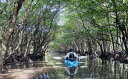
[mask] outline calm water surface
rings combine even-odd
[[[118,62],[119,61],[114,62],[116,61],[101,61],[100,59],[88,60],[87,59],[83,61],[85,63],[81,64],[80,63],[81,67],[79,67],[76,75],[72,76],[69,75],[66,70],[64,65],[56,65],[56,63],[54,67],[53,65],[53,68],[46,69],[46,72],[37,73],[37,75],[32,79],[128,79],[128,73],[127,66],[128,68],[127,64],[123,64]]]

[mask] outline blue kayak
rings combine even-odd
[[[78,67],[78,60],[71,61],[66,59],[64,59],[65,63],[67,67]]]

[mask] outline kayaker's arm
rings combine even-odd
[[[69,53],[67,53],[65,57],[65,58],[69,57]]]

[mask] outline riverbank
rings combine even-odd
[[[4,74],[0,74],[0,79],[32,79],[37,76],[38,73],[43,73],[41,72],[46,73],[51,71],[48,70],[57,69],[64,69],[64,67],[35,67],[35,68],[21,69],[10,69],[8,73]]]
[[[9,72],[5,74],[0,74],[0,79],[31,79],[34,75],[35,73],[41,71],[43,69],[41,68],[31,68],[29,69],[13,69],[9,70]]]
[[[50,70],[51,69],[53,69],[53,67],[51,67],[54,63],[55,65],[54,60],[50,60],[54,57],[52,56],[56,56],[56,53],[55,55],[53,54],[49,54],[46,56],[46,60],[45,62],[43,61],[39,61],[33,62],[33,66],[35,66],[31,68],[19,69],[9,69],[8,73],[2,74],[0,74],[0,79],[31,79],[37,75],[37,73],[44,72],[46,72]],[[51,61],[47,63],[46,61],[47,61]]]
[[[43,71],[43,68],[38,67],[40,68],[35,68],[21,69],[10,69],[8,73],[4,74],[0,74],[0,79],[29,79],[33,78],[33,76],[37,75],[35,74],[40,72]]]

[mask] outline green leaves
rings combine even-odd
[[[118,25],[115,22],[117,18],[119,19],[121,24],[125,23],[126,27],[127,25],[128,9],[127,0],[115,0],[116,7],[113,6],[113,2],[110,0],[33,0],[32,4],[31,3],[32,0],[26,0],[23,5],[18,15],[18,19],[17,24],[19,24],[23,21],[26,14],[29,9],[30,11],[28,17],[27,27],[36,28],[41,28],[43,27],[51,30],[50,31],[49,37],[52,39],[51,37],[52,33],[55,33],[55,40],[50,44],[56,49],[62,46],[67,45],[78,44],[78,45],[83,42],[84,42],[84,45],[86,45],[86,42],[85,41],[89,39],[94,40],[95,38],[98,42],[99,40],[97,39],[107,38],[109,39],[111,33],[113,36],[117,34],[117,30],[118,31],[120,32],[118,28],[116,26]],[[7,7],[4,11],[3,14],[0,14],[0,26],[6,25],[7,24],[6,22],[12,12],[13,4],[7,3]],[[0,11],[3,10],[5,3],[0,3]],[[59,26],[57,24],[58,21],[63,22],[63,24]],[[37,36],[38,35],[42,35],[42,37],[45,33],[38,32]],[[117,11],[118,18],[116,15],[115,11]],[[77,42],[80,41],[80,43]],[[15,1],[13,0],[13,2],[12,3]],[[57,33],[56,31],[57,29]]]

